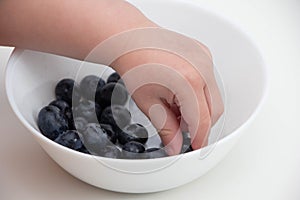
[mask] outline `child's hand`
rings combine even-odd
[[[191,132],[192,144],[193,149],[199,149],[207,144],[207,140],[211,126],[215,123],[223,112],[223,103],[214,77],[212,59],[209,50],[203,45],[189,38],[193,44],[199,45],[194,55],[201,57],[201,66],[194,66],[178,55],[173,53],[157,49],[145,49],[131,52],[120,57],[117,61],[113,63],[113,67],[120,73],[137,105],[149,118],[158,131],[167,151],[170,155],[179,154],[182,144],[182,130],[187,129]],[[196,50],[192,48],[187,50]]]

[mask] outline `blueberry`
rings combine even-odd
[[[192,146],[190,145],[183,145],[181,153],[186,153],[194,151],[193,150]]]
[[[107,124],[100,124],[101,128],[105,131],[108,136],[108,137],[113,144],[115,144],[117,140],[117,134],[113,129],[111,125]]]
[[[158,148],[150,148],[146,150],[147,156],[147,158],[151,159],[156,158],[160,158],[168,156],[164,149]]]
[[[102,87],[98,94],[97,92],[96,98],[96,102],[98,103],[104,107],[111,105],[125,105],[128,99],[128,93],[125,87],[122,85],[118,83],[115,83],[111,82]]]
[[[139,124],[131,124],[121,129],[123,130],[118,133],[118,140],[120,144],[124,144],[129,142],[132,141],[136,141],[141,143],[144,144],[147,142],[148,138],[148,132],[146,128]]]
[[[183,142],[182,146],[181,153],[186,153],[194,150],[192,149],[191,144],[191,139],[188,133],[183,132],[182,134],[183,136]]]
[[[71,108],[70,107],[70,106],[66,101],[62,100],[55,100],[53,101],[52,101],[49,105],[55,106],[59,108],[64,114],[66,110]]]
[[[100,156],[110,158],[120,158],[121,156],[121,151],[115,146],[108,146],[104,148],[101,153]]]
[[[153,148],[149,148],[145,150],[147,153],[154,152],[160,150],[160,148],[152,147]]]
[[[82,148],[81,148],[76,151],[82,152],[80,153],[91,154],[86,148],[83,144]]]
[[[113,105],[110,107],[108,107],[104,109],[101,115],[100,122],[104,124],[110,124],[113,128],[116,131],[123,128],[129,124],[131,120],[131,115],[129,111],[129,110],[122,106],[117,105]]]
[[[62,100],[56,100],[52,101],[49,105],[52,105],[58,107],[65,116],[66,117],[68,121],[69,127],[70,130],[74,130],[75,128],[74,122],[73,115],[71,108],[68,103]]]
[[[108,76],[107,83],[109,83],[113,82],[118,83],[124,85],[124,83],[120,76],[117,72],[112,73],[109,77]]]
[[[90,100],[95,100],[96,93],[98,93],[105,84],[105,81],[101,78],[97,76],[93,75],[89,75],[87,76],[81,80],[80,85],[81,94],[87,99]]]
[[[144,151],[145,153],[145,148],[143,144],[140,143],[135,141],[133,141],[126,143],[122,148],[122,157],[126,159],[139,159],[144,158],[143,155]]]
[[[52,140],[54,140],[61,134],[68,129],[68,122],[66,118],[60,110],[60,109],[55,106],[49,105],[51,106],[47,106],[42,109],[41,110],[38,115],[38,126],[43,135]]]
[[[85,99],[79,102],[78,106],[74,108],[74,114],[76,118],[79,117],[85,118],[88,122],[92,123],[93,122],[98,122],[97,118],[98,117],[96,116],[101,114],[101,107],[97,104],[95,104],[95,102],[89,100],[85,100]]]
[[[74,119],[75,128],[76,128],[78,132],[82,132],[81,133],[85,131],[87,126],[88,122],[85,118],[82,117],[78,117]]]
[[[66,109],[65,113],[64,113],[68,121],[69,127],[70,130],[74,130],[76,129],[74,121],[73,113],[71,107],[70,109]]]
[[[184,143],[191,143],[191,138],[189,133],[187,132],[182,132],[182,135]]]
[[[63,79],[56,85],[55,92],[56,97],[58,100],[62,100],[66,101],[69,105],[72,105],[72,99],[75,104],[77,104],[79,101],[81,96],[80,93],[79,87],[75,82],[73,79]]]
[[[64,146],[70,148],[74,150],[78,150],[82,148],[83,145],[78,135],[77,131],[73,130],[67,130],[67,131],[60,135],[55,139],[55,142]]]
[[[110,140],[109,140],[108,136],[100,126],[100,125],[95,123],[91,123],[87,125],[86,130],[82,133],[78,132],[79,135],[84,145],[87,149],[88,151],[94,155],[100,155],[103,149],[104,148],[110,144],[111,144]]]
[[[123,145],[125,146],[122,147],[123,151],[125,151],[133,153],[143,153],[145,152],[145,148],[143,144],[140,143],[135,141],[130,141],[132,142],[129,142]]]

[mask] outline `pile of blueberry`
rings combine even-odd
[[[61,145],[80,152],[105,157],[127,159],[141,159],[165,157],[167,155],[163,148],[146,148],[148,139],[148,130],[140,124],[132,123],[130,111],[124,106],[128,102],[129,96],[128,92],[124,85],[123,81],[117,73],[113,73],[108,78],[106,82],[101,78],[94,75],[90,75],[83,78],[78,85],[73,79],[64,79],[58,82],[55,89],[56,100],[52,101],[49,105],[41,109],[38,115],[38,126],[43,135]],[[183,133],[184,139],[182,149],[182,153],[192,151],[190,144],[191,142],[188,134]]]

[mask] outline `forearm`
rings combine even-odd
[[[0,45],[13,46],[57,54],[80,59],[84,59],[90,51],[107,38],[115,34],[131,29],[144,27],[157,26],[149,20],[137,9],[126,2],[121,0],[53,0],[49,1],[39,0],[0,0]]]

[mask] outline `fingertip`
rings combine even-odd
[[[181,133],[179,130],[172,138],[170,141],[169,137],[166,141],[164,138],[165,133],[160,133],[161,138],[163,143],[164,144],[166,153],[171,156],[180,154],[183,142],[183,138]]]
[[[206,138],[201,141],[203,142],[197,142],[193,141],[192,144],[191,143],[193,149],[196,150],[200,149],[208,145],[208,137],[206,137]],[[209,135],[208,133],[207,136]]]
[[[211,122],[210,117],[206,122],[206,124],[203,120],[202,123],[200,126],[200,130],[198,130],[198,132],[194,137],[192,140],[192,148],[195,150],[202,148],[206,146],[207,146],[211,128]]]
[[[180,154],[183,141],[182,135],[179,123],[177,119],[177,117],[173,111],[164,104],[161,102],[157,102],[156,104],[152,104],[152,106],[147,110],[149,110],[148,114],[150,118],[151,121],[158,131],[163,144],[168,155],[175,155]]]
[[[212,121],[209,112],[209,108],[208,110],[207,103],[206,105],[204,100],[200,109],[201,110],[200,117],[199,115],[200,122],[198,125],[194,126],[190,126],[191,129],[190,130],[192,138],[192,148],[195,150],[205,147],[208,143],[208,137],[209,137],[212,124]]]

